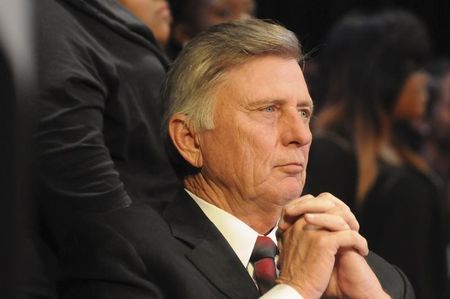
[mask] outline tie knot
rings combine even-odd
[[[273,241],[269,237],[263,236],[258,236],[252,254],[250,258],[250,262],[255,262],[263,258],[273,258],[276,256],[277,252],[277,247]]]

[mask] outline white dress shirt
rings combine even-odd
[[[185,189],[209,219],[217,228],[222,234],[247,270],[250,276],[253,278],[253,266],[249,261],[257,238],[259,234],[249,226],[238,218],[227,212],[205,201],[189,191]],[[274,299],[278,298],[289,299],[304,299],[295,289],[288,285],[284,284],[278,284],[259,298],[265,299]],[[276,229],[274,229],[266,236],[270,237],[277,245],[277,240],[275,234]]]

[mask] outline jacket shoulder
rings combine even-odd
[[[366,259],[369,265],[372,269],[376,275],[380,282],[384,290],[394,299],[414,299],[415,297],[413,288],[411,284],[405,274],[397,267],[389,263],[381,257],[374,253],[370,252]]]

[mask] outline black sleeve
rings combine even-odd
[[[39,119],[37,124],[36,137],[39,149],[39,194],[50,207],[51,213],[60,213],[60,209],[67,209],[69,214],[76,210],[104,210],[128,205],[130,200],[113,162],[103,137],[104,109],[116,75],[113,66],[104,63],[106,54],[95,48],[96,41],[88,38],[69,14],[55,4],[45,1],[40,9],[41,13],[37,41],[39,95],[35,105]]]
[[[64,200],[67,205],[73,204],[77,208],[92,205],[94,209],[106,206],[111,208],[127,204],[129,200],[105,143],[103,133],[103,111],[107,98],[106,90],[101,81],[79,65],[75,65],[69,61],[63,61],[48,69],[46,73],[55,73],[43,83],[37,106],[39,117],[37,136],[40,156],[40,178],[46,190],[42,190],[51,197],[55,196]]]

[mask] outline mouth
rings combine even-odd
[[[304,169],[304,164],[302,163],[293,162],[291,163],[286,163],[278,165],[276,168],[278,168],[284,172],[291,175],[297,175],[303,171]]]

